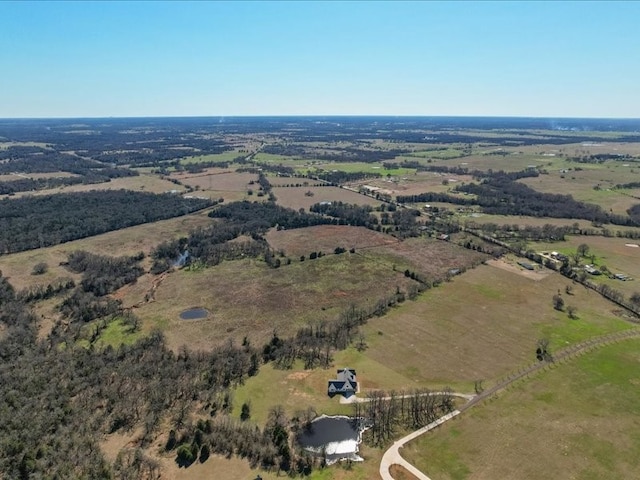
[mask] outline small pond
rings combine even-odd
[[[322,415],[310,423],[308,427],[303,429],[297,438],[299,444],[306,450],[318,455],[326,455],[327,464],[330,464],[343,459],[350,459],[354,461],[362,461],[363,459],[357,455],[362,433],[365,429],[360,421],[354,421],[354,418],[343,416],[330,416]]]
[[[180,313],[180,319],[185,320],[195,320],[207,318],[209,314],[208,310],[200,307],[194,307],[196,308],[191,308]]]

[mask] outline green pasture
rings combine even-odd
[[[637,432],[640,425],[637,414],[640,409],[640,397],[636,394],[640,373],[639,340],[626,340],[616,344],[607,346],[567,362],[515,385],[495,399],[487,401],[434,431],[418,438],[403,449],[403,456],[428,475],[440,479],[505,478],[531,479],[564,476],[579,479],[631,479],[640,467],[640,436]]]

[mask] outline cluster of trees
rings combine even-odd
[[[74,174],[73,176],[63,177],[37,178],[19,177],[13,180],[0,182],[0,194],[11,195],[18,192],[57,188],[63,186],[79,184],[90,184],[107,182],[114,178],[126,177],[140,175],[136,171],[125,168],[115,168],[110,165],[73,155],[36,147],[28,147],[29,153],[24,152],[25,147],[9,147],[6,151],[0,152],[0,157],[6,157],[5,161],[0,163],[0,174],[19,173],[23,174],[68,172]]]
[[[318,179],[328,182],[333,186],[356,181],[368,178],[381,178],[381,173],[351,172],[346,172],[338,170],[336,171],[323,170],[314,172],[311,176]]]
[[[571,226],[558,226],[550,224],[546,224],[542,226],[535,226],[529,225],[521,226],[517,224],[512,225],[508,224],[499,225],[494,223],[479,223],[468,220],[465,224],[465,229],[479,230],[486,235],[492,235],[497,238],[506,239],[515,239],[535,241],[564,241],[566,234],[575,234],[575,228]]]
[[[479,184],[473,183],[457,186],[458,191],[478,196],[473,202],[481,207],[485,213],[507,215],[522,215],[538,217],[565,218],[584,219],[604,223],[613,223],[623,225],[636,225],[635,221],[628,217],[606,213],[599,206],[576,201],[571,195],[553,194],[538,192],[525,185],[514,181],[501,178],[491,178]]]
[[[243,225],[247,232],[263,230],[273,227],[292,229],[324,224],[331,224],[331,220],[318,215],[310,214],[304,212],[282,207],[271,202],[253,202],[243,201],[241,202],[235,202],[220,206],[209,213],[209,216],[213,218],[222,218],[227,220],[232,223]]]
[[[135,427],[141,427],[141,449],[148,446],[166,420],[177,428],[182,428],[190,423],[190,412],[203,407],[208,410],[227,389],[258,371],[260,355],[249,343],[238,347],[230,343],[209,352],[191,352],[185,349],[176,354],[166,347],[162,334],[154,333],[133,345],[99,350],[75,346],[77,331],[62,323],[57,324],[47,339],[37,340],[37,318],[19,297],[6,278],[0,274],[0,321],[4,330],[0,340],[0,380],[4,392],[0,397],[0,469],[7,478],[87,478],[106,479],[125,474],[130,478],[141,478],[158,471],[158,465],[139,450],[124,450],[112,467],[103,457],[98,443],[103,435],[111,432],[128,431]]]
[[[141,252],[133,256],[114,257],[95,254],[80,250],[70,253],[65,266],[74,273],[82,273],[81,287],[84,291],[93,293],[97,296],[103,296],[113,292],[126,284],[134,282],[144,273],[144,269],[139,264],[144,258],[144,253]]]
[[[271,258],[274,262],[278,259],[273,256],[266,241],[262,236],[269,229],[273,227],[291,229],[323,224],[333,223],[332,219],[282,207],[272,202],[254,202],[243,201],[222,205],[210,212],[209,217],[225,220],[208,227],[195,230],[186,237],[162,243],[152,251],[153,264],[151,273],[160,273],[174,266],[176,259],[185,252],[189,252],[188,263],[199,261],[207,265],[215,265],[224,260],[240,258],[244,256],[255,257],[263,255],[266,260]],[[245,241],[229,242],[241,236],[247,236]]]
[[[364,433],[364,440],[368,443],[377,446],[383,445],[391,439],[399,428],[405,428],[415,430],[432,422],[441,416],[450,412],[454,409],[454,404],[450,389],[446,388],[441,392],[432,392],[426,389],[418,389],[407,392],[392,392],[387,395],[381,391],[368,392],[366,402],[353,402],[353,418],[362,419],[371,427]]]
[[[379,222],[377,217],[372,214],[373,208],[367,205],[364,206],[346,203],[339,201],[335,202],[325,202],[313,204],[309,211],[340,219],[342,224],[356,226],[364,226],[368,228],[374,228]]]
[[[46,285],[39,284],[33,285],[22,290],[17,293],[17,297],[21,302],[30,303],[36,301],[44,300],[52,298],[61,293],[75,288],[76,284],[72,279],[60,279],[52,283]]]
[[[352,305],[344,311],[334,320],[312,323],[299,329],[294,337],[286,338],[281,338],[275,332],[270,342],[263,347],[262,358],[265,363],[272,361],[277,368],[289,369],[297,359],[302,360],[306,368],[312,368],[319,367],[328,368],[332,360],[332,351],[337,350],[342,350],[346,348],[359,338],[359,327],[365,324],[371,317],[384,315],[389,309],[400,303],[404,302],[406,298],[415,299],[419,292],[437,285],[441,281],[437,280],[430,282],[425,280],[410,286],[405,293],[397,287],[386,296],[366,306],[360,306]]]
[[[504,215],[521,215],[539,217],[583,219],[598,223],[609,223],[632,226],[640,225],[640,205],[629,210],[629,217],[608,213],[602,210],[599,206],[576,201],[569,195],[553,194],[538,192],[523,184],[515,182],[507,176],[490,177],[481,183],[472,183],[456,186],[456,191],[474,195],[476,199],[441,193],[430,192],[417,195],[401,196],[396,197],[399,203],[444,202],[462,205],[479,205],[484,213]]]
[[[131,226],[187,214],[211,205],[211,201],[200,199],[187,199],[171,194],[157,194],[124,190],[95,191],[6,199],[0,201],[0,253],[10,253],[53,245]]]
[[[197,461],[204,463],[212,453],[228,456],[237,455],[248,460],[252,467],[261,467],[267,470],[284,471],[292,476],[296,474],[309,475],[314,467],[318,466],[321,461],[298,448],[290,431],[299,428],[299,418],[287,419],[282,407],[278,405],[270,409],[265,427],[261,429],[256,425],[243,421],[239,421],[223,415],[218,415],[210,419],[201,420],[179,431],[171,430],[165,450],[176,452],[176,462],[182,466],[188,466]]]
[[[263,147],[263,152],[278,155],[283,155],[307,159],[315,159],[340,162],[357,162],[376,163],[384,160],[393,159],[400,155],[408,153],[409,150],[401,148],[389,149],[381,150],[364,148],[348,147],[343,147],[335,148],[324,146],[317,148],[306,145],[288,143],[286,144],[274,144]]]

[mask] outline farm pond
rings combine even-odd
[[[179,317],[183,320],[193,320],[204,319],[209,316],[209,312],[205,308],[199,307],[195,307],[186,310],[180,313]]]
[[[367,427],[363,420],[345,416],[330,416],[322,415],[310,423],[297,437],[298,443],[306,450],[318,456],[325,456],[327,464],[331,464],[341,460],[364,461],[361,457],[357,455],[363,432]]]

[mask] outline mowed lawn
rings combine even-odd
[[[361,205],[369,205],[375,207],[381,204],[381,202],[370,197],[342,188],[329,186],[310,186],[306,187],[273,187],[272,191],[276,197],[276,201],[279,205],[297,210],[301,208],[308,210],[311,205],[322,202],[333,202],[340,201],[345,203]],[[314,195],[307,195],[309,191]]]
[[[231,338],[240,341],[246,336],[257,345],[263,345],[276,330],[282,337],[295,333],[298,327],[313,321],[332,320],[352,305],[364,307],[373,306],[379,300],[395,293],[396,288],[406,289],[411,280],[386,266],[347,252],[341,255],[330,254],[314,260],[298,261],[273,269],[260,260],[250,259],[224,262],[217,266],[194,271],[182,270],[169,274],[156,290],[155,300],[136,309],[135,313],[142,319],[146,328],[160,327],[165,333],[171,346],[175,348],[184,345],[196,349],[208,349]],[[212,313],[208,319],[195,321],[179,320],[179,314],[184,310],[194,306],[207,308]]]
[[[414,302],[406,302],[383,317],[371,319],[364,329],[369,347],[365,352],[367,356],[416,382],[458,385],[471,389],[475,380],[493,381],[535,360],[536,341],[544,336],[551,340],[551,349],[557,349],[593,336],[628,328],[630,324],[616,317],[614,313],[615,307],[596,293],[574,285],[574,296],[567,295],[564,290],[569,281],[555,273],[537,281],[514,272],[488,265],[481,265],[436,288],[425,292]],[[569,319],[567,314],[553,309],[552,298],[560,289],[567,305],[577,306],[579,319]]]
[[[626,340],[592,352],[517,384],[494,400],[481,404],[454,420],[412,442],[402,450],[403,456],[435,480],[528,479],[553,478],[598,479],[636,479],[640,468],[640,397],[637,393],[640,382],[640,340]]]

